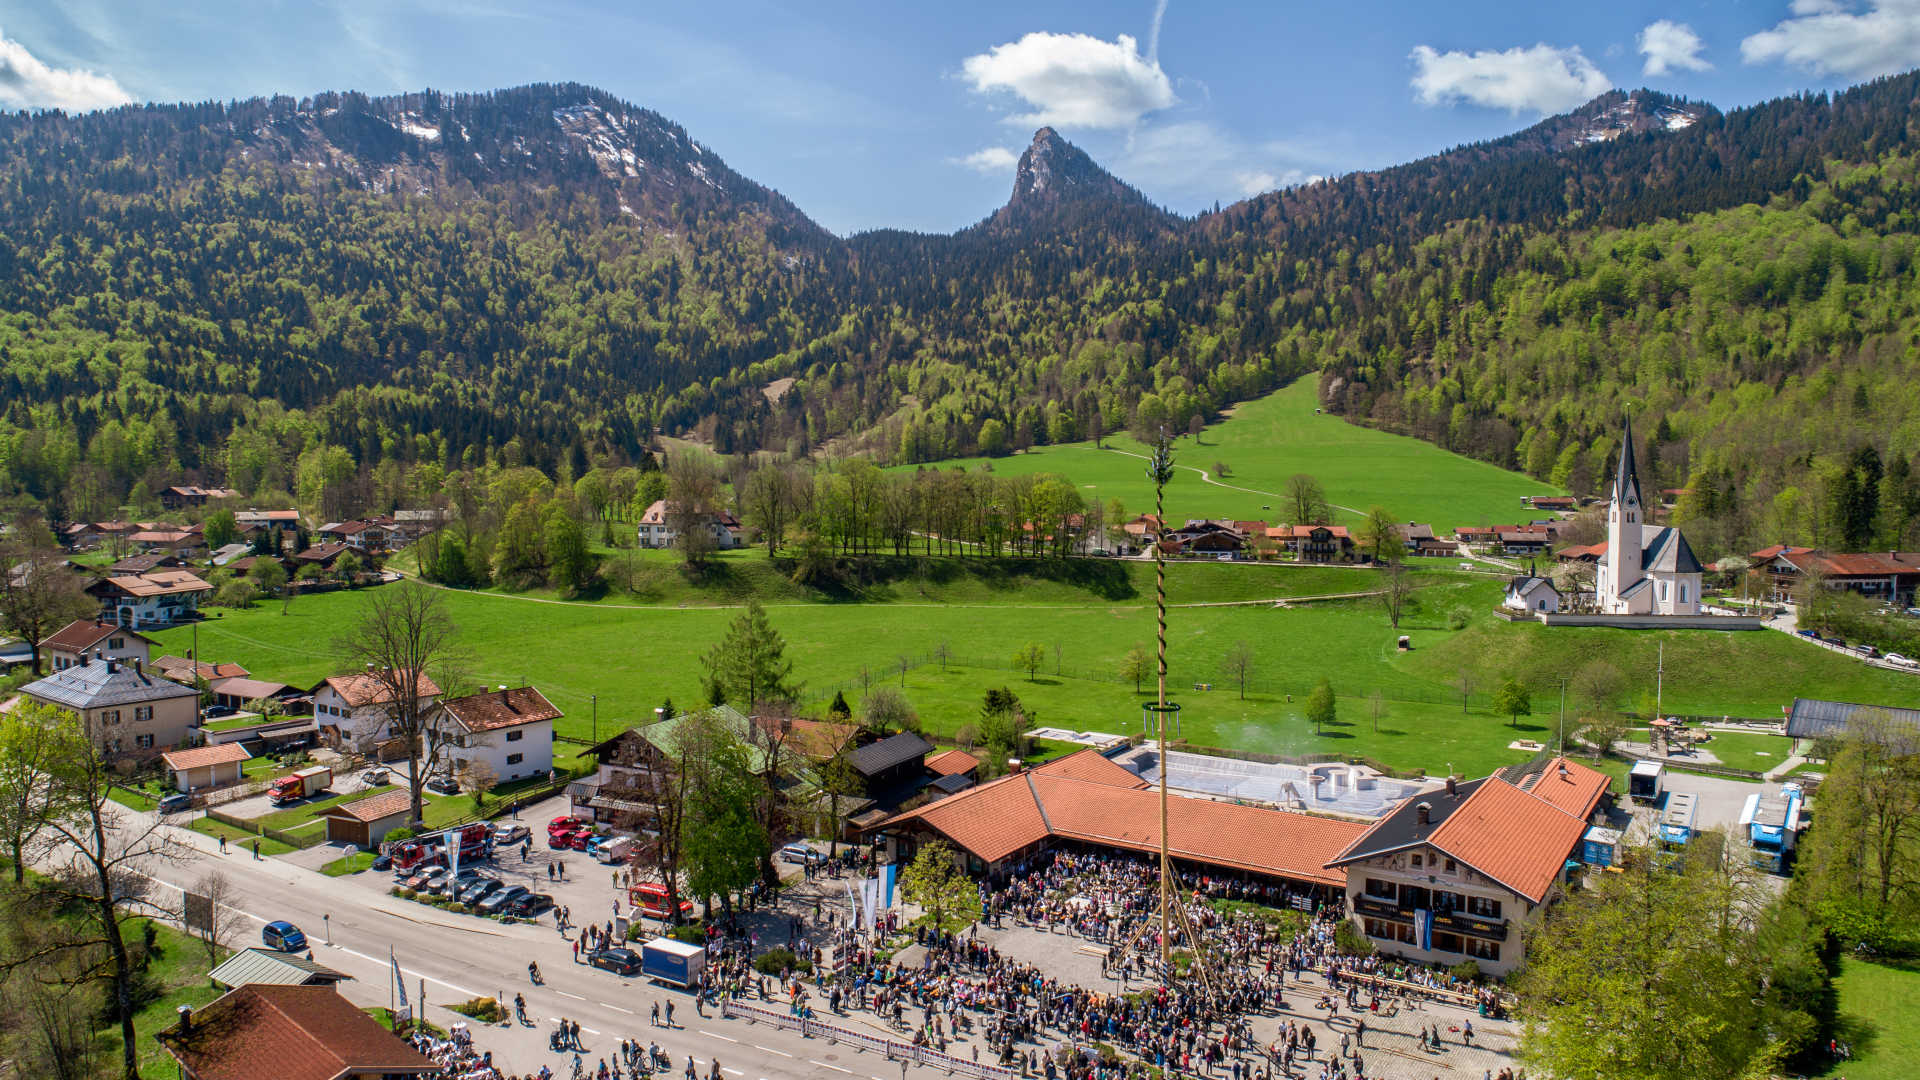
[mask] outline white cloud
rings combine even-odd
[[[1452,104],[1460,101],[1511,111],[1557,112],[1577,106],[1612,88],[1612,81],[1576,48],[1557,49],[1542,43],[1530,49],[1515,48],[1502,52],[1487,50],[1469,54],[1458,51],[1442,53],[1422,44],[1411,55],[1418,69],[1411,83],[1423,105]]]
[[[1157,63],[1140,57],[1135,39],[1121,34],[1115,43],[1085,35],[1036,32],[963,61],[963,72],[977,92],[1010,90],[1036,109],[1032,112],[1008,117],[1007,123],[1122,129],[1133,125],[1148,114],[1177,103],[1170,82]]]
[[[1263,170],[1238,172],[1234,176],[1235,183],[1243,195],[1250,197],[1280,187],[1281,181],[1273,173]]]
[[[1742,40],[1741,51],[1747,64],[1779,60],[1819,74],[1836,74],[1860,80],[1903,71],[1920,63],[1920,0],[1870,0],[1870,10],[1856,14],[1852,4],[1825,0],[1795,0],[1791,9],[1795,17]]]
[[[1018,162],[1018,155],[1012,151],[1001,147],[989,147],[955,161],[983,175],[999,175],[1015,167]]]
[[[1109,161],[1101,162],[1123,178],[1158,196],[1192,204],[1255,194],[1322,178],[1304,166],[1327,163],[1329,156],[1317,148],[1280,143],[1248,144],[1232,133],[1203,121],[1147,124],[1129,134],[1123,148]]]
[[[1698,55],[1705,47],[1705,43],[1688,24],[1678,24],[1664,18],[1647,26],[1637,37],[1639,51],[1647,57],[1642,72],[1647,76],[1665,76],[1678,70],[1697,71],[1708,70],[1713,66]]]
[[[53,68],[33,55],[19,43],[0,35],[0,109],[57,109],[73,112],[82,112],[128,104],[132,99],[113,77],[75,68],[63,69]]]

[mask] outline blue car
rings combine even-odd
[[[295,925],[285,921],[276,921],[267,924],[262,930],[263,942],[269,948],[290,952],[307,949],[308,943],[303,933]]]

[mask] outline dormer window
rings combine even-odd
[[[1422,856],[1418,854],[1411,855],[1411,866],[1416,869],[1422,868]]]

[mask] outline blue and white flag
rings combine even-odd
[[[1420,949],[1430,951],[1432,947],[1432,931],[1434,915],[1430,910],[1416,910],[1414,913],[1416,928],[1417,945]]]
[[[394,983],[397,989],[397,1000],[401,1008],[408,1008],[409,1004],[406,989],[405,980],[390,946],[390,961]]]
[[[459,830],[450,828],[445,833],[443,839],[443,845],[447,853],[450,880],[456,880],[458,876],[460,855]]]

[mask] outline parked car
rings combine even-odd
[[[529,837],[530,831],[525,825],[516,823],[506,825],[496,824],[493,829],[492,840],[496,846],[503,847],[520,843]]]
[[[480,914],[487,915],[500,914],[521,897],[529,895],[530,891],[526,886],[513,885],[498,889],[478,901],[476,909]]]
[[[202,718],[207,719],[216,719],[233,716],[237,712],[233,707],[215,705],[209,706],[202,710]]]
[[[385,872],[391,868],[392,860],[391,854],[383,853],[377,856],[373,861],[371,865],[371,869],[376,872]]]
[[[460,789],[456,780],[451,776],[442,774],[430,778],[425,785],[427,789],[441,794],[454,795],[460,794]]]
[[[177,792],[167,795],[158,802],[158,812],[164,815],[184,812],[191,809],[192,799],[190,794]]]
[[[571,829],[557,832],[549,832],[549,847],[553,850],[567,850],[572,848],[575,837],[592,837],[591,829]]]
[[[1889,662],[1899,666],[1913,668],[1920,668],[1920,662],[1898,653],[1888,653],[1884,658]]]
[[[778,854],[782,862],[806,864],[818,858],[818,853],[803,843],[794,843],[781,848]]]
[[[504,905],[505,913],[517,917],[531,917],[555,906],[553,897],[547,894],[523,893]]]
[[[571,850],[584,852],[597,835],[588,827],[570,834],[569,846]]]
[[[587,819],[569,815],[552,818],[548,824],[547,829],[550,836],[558,833],[571,831],[592,824]]]
[[[469,869],[462,869],[456,876],[442,880],[433,890],[436,894],[449,899],[455,898],[468,888],[482,880],[476,871]]]
[[[591,966],[623,975],[637,974],[641,967],[641,957],[634,950],[622,947],[597,950],[590,954],[589,962]]]
[[[477,904],[502,887],[502,883],[497,879],[483,878],[467,888],[459,894],[459,902],[471,907]]]
[[[1807,629],[1796,629],[1795,634],[1798,636],[1802,636],[1816,641],[1821,640],[1820,636],[1817,632]]]
[[[263,943],[270,949],[291,952],[307,948],[308,943],[302,932],[289,921],[274,921],[265,925],[262,931]]]

